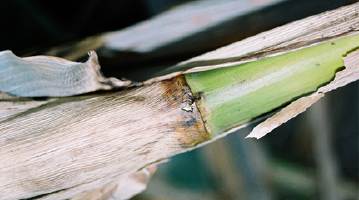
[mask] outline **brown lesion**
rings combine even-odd
[[[179,140],[183,146],[188,147],[194,146],[210,139],[210,134],[206,129],[200,113],[195,102],[195,97],[194,97],[183,76],[178,76],[169,80],[162,81],[161,84],[164,89],[163,98],[167,99],[168,105],[174,109],[178,110],[178,114],[177,121],[174,128],[176,134]]]

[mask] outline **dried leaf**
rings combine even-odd
[[[156,165],[151,165],[133,174],[124,175],[116,181],[108,184],[101,188],[89,191],[76,196],[71,200],[124,200],[129,199],[139,193],[143,192],[146,188],[151,176],[155,173],[156,169]]]
[[[0,122],[1,122],[10,118],[18,115],[27,111],[28,110],[44,105],[56,99],[57,98],[54,98],[38,101],[28,98],[16,97],[3,93],[0,92]]]
[[[0,52],[0,91],[8,93],[13,95],[25,97],[60,96],[69,96],[96,91],[97,90],[109,90],[115,88],[125,87],[130,85],[130,81],[122,81],[115,78],[106,78],[101,74],[96,53],[93,51],[89,53],[89,60],[83,63],[73,62],[61,58],[46,56],[38,56],[19,58],[10,51]]]

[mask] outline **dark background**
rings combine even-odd
[[[1,26],[0,50],[10,49],[19,53],[24,53],[36,49],[55,46],[70,41],[75,41],[84,37],[107,31],[118,30],[150,17],[189,0],[100,0],[74,1],[66,0],[58,1],[36,0],[2,0],[0,10],[0,28]],[[281,4],[282,9],[273,14],[282,21],[282,23],[298,19],[355,2],[354,0],[292,0]],[[272,20],[270,18],[265,20]]]

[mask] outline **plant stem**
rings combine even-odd
[[[187,82],[195,96],[199,96],[198,105],[208,130],[215,135],[241,125],[259,116],[267,113],[290,102],[294,99],[315,91],[321,86],[331,81],[334,77],[336,72],[342,69],[344,65],[343,60],[343,56],[353,49],[359,47],[359,34],[342,37],[324,42],[302,49],[280,55],[238,65],[206,71],[187,74],[185,75]]]

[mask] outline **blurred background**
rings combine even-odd
[[[10,49],[19,56],[40,54],[53,55],[79,61],[86,59],[88,50],[95,49],[99,55],[99,59],[105,75],[140,81],[170,71],[170,67],[179,62],[289,22],[355,2],[351,0],[201,0],[197,1],[183,0],[97,0],[77,1],[13,0],[3,0],[0,7],[1,27],[0,50]],[[202,148],[176,156],[168,162],[161,165],[144,193],[136,196],[136,200],[156,200],[247,199],[251,200],[272,199],[341,199],[346,200],[359,199],[359,83],[353,83],[348,86],[332,92],[307,111],[274,131],[260,140],[244,139],[250,128],[241,130]]]

